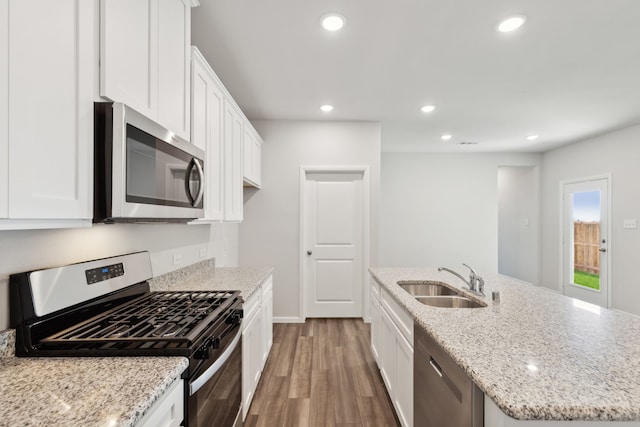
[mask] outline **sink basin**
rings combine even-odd
[[[441,282],[433,281],[426,281],[422,282],[412,281],[402,281],[397,284],[412,296],[420,297],[421,296],[427,297],[432,296],[444,296],[442,295],[453,296],[458,295],[457,292]]]
[[[459,295],[447,295],[445,296],[416,296],[416,300],[424,304],[436,307],[447,308],[479,308],[488,306],[484,303],[481,303]]]

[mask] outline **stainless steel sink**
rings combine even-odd
[[[420,282],[416,281],[401,281],[397,284],[411,295],[418,297],[422,296],[427,297],[431,296],[454,295],[459,295],[456,291],[441,282],[433,281],[424,281]]]
[[[416,296],[416,300],[424,304],[436,307],[447,308],[479,308],[488,306],[484,303],[478,302],[462,296],[456,295],[443,295],[439,296]]]

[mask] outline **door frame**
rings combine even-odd
[[[608,210],[607,221],[607,251],[605,252],[607,259],[607,270],[606,274],[607,286],[607,308],[611,308],[612,289],[611,274],[612,270],[611,255],[613,245],[612,244],[612,175],[610,172],[581,178],[562,180],[559,183],[559,214],[560,218],[559,241],[560,269],[559,267],[559,292],[564,296],[564,283],[566,264],[565,266],[564,239],[566,225],[564,221],[565,215],[564,190],[565,185],[605,179],[607,180],[607,195],[608,197],[606,209]]]
[[[363,235],[362,248],[362,300],[363,304],[362,309],[362,318],[366,319],[367,308],[370,304],[369,295],[369,277],[368,270],[370,262],[371,207],[370,180],[370,167],[366,165],[346,165],[344,166],[332,165],[327,166],[305,165],[300,165],[299,220],[299,318],[302,323],[306,320],[305,303],[304,269],[305,257],[304,250],[304,208],[306,181],[307,175],[313,173],[362,173],[363,184],[363,224],[362,237]]]

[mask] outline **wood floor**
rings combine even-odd
[[[309,319],[303,324],[274,324],[273,346],[244,424],[245,427],[323,426],[399,426],[370,348],[370,327],[360,319]]]

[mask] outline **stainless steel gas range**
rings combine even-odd
[[[183,356],[189,358],[189,367],[185,373],[185,426],[211,426],[230,427],[240,423],[241,390],[241,340],[242,301],[238,291],[212,291],[150,292],[148,280],[152,275],[150,259],[147,251],[11,275],[10,280],[11,327],[16,328],[16,357],[68,356],[73,357],[114,356]]]

